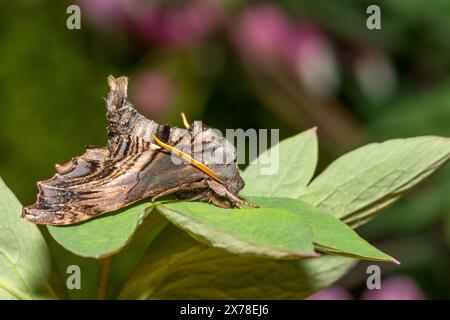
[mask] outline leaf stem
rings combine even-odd
[[[112,258],[113,257],[109,256],[107,257],[98,259],[99,267],[99,281],[97,293],[97,299],[100,300],[105,300],[107,297],[107,293],[109,277],[112,262]]]

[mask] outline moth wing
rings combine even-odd
[[[151,148],[150,143],[134,135],[114,137],[110,142],[109,148],[88,148],[84,154],[63,165],[56,165],[57,173],[50,179],[38,182],[38,194],[36,203],[23,209],[22,218],[37,224],[62,225],[77,223],[98,215],[116,210],[149,197],[155,196],[168,190],[176,189],[178,186],[191,183],[207,177],[204,173],[188,164],[182,164],[172,161],[171,155]]]
[[[135,192],[133,197],[129,196],[131,188],[136,187],[140,167],[152,160],[153,152],[145,141],[136,137],[121,136],[115,139],[114,148],[96,148],[88,147],[83,155],[75,158],[63,165],[56,165],[57,173],[50,179],[38,182],[38,194],[36,203],[23,209],[22,218],[34,223],[40,224],[61,225],[76,223],[106,212],[114,211],[126,205],[141,200],[145,192],[141,187],[140,192]]]

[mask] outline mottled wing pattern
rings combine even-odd
[[[159,124],[142,116],[127,100],[127,78],[123,77],[117,78],[109,77],[110,92],[107,99],[108,143],[107,148],[88,147],[85,153],[62,165],[56,165],[57,173],[50,179],[38,182],[38,194],[36,203],[23,209],[22,218],[37,224],[64,225],[80,222],[101,214],[114,211],[143,199],[153,198],[180,191],[186,192],[179,195],[184,199],[209,201],[217,205],[228,207],[241,200],[235,197],[243,185],[235,160],[235,151],[233,147],[230,152],[231,158],[230,163],[210,164],[226,180],[226,185],[215,184],[208,181],[210,177],[202,171],[185,162],[173,161],[172,155],[165,150],[155,148],[153,134],[165,142],[180,149],[191,149],[194,139],[200,143],[200,152],[206,143],[216,152],[225,148],[227,141],[199,123],[195,123],[187,130]]]
[[[124,137],[117,140],[117,148],[114,155],[106,148],[88,148],[84,154],[73,159],[68,163],[62,166],[57,166],[57,172],[51,179],[42,181],[37,183],[38,191],[37,201],[34,205],[24,208],[22,217],[34,223],[50,224],[54,225],[69,224],[85,220],[93,216],[106,212],[114,211],[124,205],[127,192],[132,186],[128,183],[133,180],[135,171],[145,158],[152,156],[148,152],[132,154],[132,149],[142,150],[146,147],[144,142]],[[139,156],[140,160],[136,161]]]

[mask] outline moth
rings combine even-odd
[[[238,193],[244,186],[236,161],[236,151],[233,145],[214,129],[209,128],[199,121],[189,124],[183,114],[184,128],[161,125],[145,117],[137,111],[127,98],[128,79],[124,77],[115,78],[109,75],[108,80],[110,90],[106,100],[108,127],[108,143],[106,147],[87,146],[85,153],[62,165],[55,165],[56,173],[52,178],[37,183],[38,191],[37,200],[33,205],[24,207],[21,217],[35,224],[64,225],[77,223],[105,213],[114,211],[149,197],[152,201],[168,195],[175,195],[177,199],[205,201],[220,207],[228,208],[233,207],[256,206],[238,197]],[[213,161],[205,160],[205,151],[222,161]]]

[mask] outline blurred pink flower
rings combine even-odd
[[[85,16],[92,25],[105,30],[112,30],[121,25],[121,17],[124,11],[123,6],[123,0],[78,0],[78,4],[81,10],[82,18]]]
[[[176,6],[169,6],[162,3],[156,2],[146,5],[127,5],[127,21],[131,31],[135,33],[143,40],[151,44],[181,47],[195,46],[201,41],[214,32],[220,24],[222,19],[222,7],[218,5],[218,2],[210,0],[195,0]]]
[[[307,92],[313,96],[319,98],[333,94],[339,83],[337,65],[332,46],[320,30],[312,24],[306,23],[299,23],[291,20],[279,9],[271,4],[264,4],[248,8],[240,17],[236,25],[232,27],[231,36],[234,44],[246,63],[255,64],[259,67],[271,69],[272,65],[281,65],[298,77]]]
[[[280,50],[284,44],[290,41],[292,27],[290,22],[284,14],[276,7],[270,4],[262,4],[262,5],[251,7],[243,12],[232,31],[232,37],[235,44],[240,52],[245,58],[257,63],[278,58],[280,57]]]
[[[333,95],[339,85],[339,76],[337,63],[334,51],[331,44],[322,32],[313,25],[307,23],[303,23],[297,27],[295,32],[292,33],[291,41],[284,46],[285,51],[284,54],[289,64],[294,67],[306,91],[312,96],[316,98],[325,98]]]
[[[307,300],[352,300],[353,298],[348,291],[341,287],[337,286],[333,286],[328,288],[327,288],[309,297]]]
[[[366,289],[361,296],[361,300],[423,300],[424,296],[420,288],[415,281],[411,278],[407,276],[401,275],[403,276],[395,276],[387,279],[381,282],[381,289],[377,290],[377,289],[370,290]]]
[[[174,84],[168,76],[162,73],[152,72],[144,72],[135,76],[130,84],[131,99],[135,102],[137,108],[145,114],[153,117],[157,117],[163,114],[173,101],[175,97],[176,91]]]

